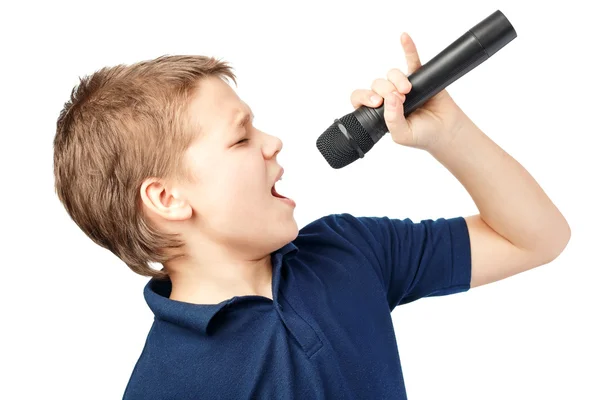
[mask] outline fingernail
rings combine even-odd
[[[378,104],[380,102],[381,98],[380,96],[376,95],[372,95],[370,98],[372,104]]]

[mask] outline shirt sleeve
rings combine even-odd
[[[383,285],[391,311],[398,305],[405,304],[424,297],[447,295],[466,291],[470,288],[471,274],[471,250],[468,229],[464,217],[458,217],[449,219],[441,218],[436,220],[428,219],[416,223],[409,219],[391,219],[387,217],[355,217],[349,214],[337,214],[346,226],[343,230],[351,237],[353,243],[369,261]]]

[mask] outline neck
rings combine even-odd
[[[197,304],[217,304],[236,296],[254,295],[266,297],[272,300],[272,270],[271,255],[269,254],[258,259],[228,258],[214,258],[201,260],[195,259],[181,259],[166,265],[172,285],[170,299]]]

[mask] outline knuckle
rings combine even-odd
[[[375,92],[380,95],[384,97],[390,92],[394,89],[394,87],[393,83],[386,79],[379,78],[374,81],[371,88]]]
[[[389,70],[387,76],[389,80],[401,78],[405,76],[403,72],[399,69],[397,68],[393,68]]]

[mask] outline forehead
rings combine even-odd
[[[217,77],[210,77],[201,80],[193,93],[189,106],[189,114],[194,126],[198,127],[204,134],[214,131],[229,128],[235,117],[244,112],[250,112],[248,105],[240,99],[238,95],[228,83]]]

